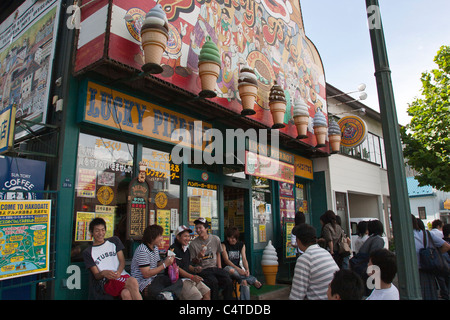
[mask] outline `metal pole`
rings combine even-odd
[[[391,215],[397,260],[400,300],[414,300],[421,299],[421,293],[416,254],[412,226],[409,199],[407,189],[402,148],[391,78],[391,71],[389,65],[378,0],[366,0],[366,4],[373,55],[380,110],[381,120],[384,139],[387,164],[391,206]]]

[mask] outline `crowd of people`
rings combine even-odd
[[[226,230],[225,241],[221,242],[220,238],[208,232],[209,222],[204,218],[195,219],[195,230],[198,236],[191,241],[192,229],[182,225],[175,230],[175,240],[168,250],[166,257],[162,260],[159,251],[163,237],[163,227],[156,225],[148,226],[144,231],[142,242],[133,253],[130,275],[125,270],[124,246],[118,237],[105,239],[106,223],[102,218],[95,218],[90,224],[89,229],[93,237],[93,244],[83,252],[85,264],[98,288],[108,295],[125,300],[216,300],[222,298],[226,300],[234,299],[233,292],[243,300],[250,300],[250,285],[258,289],[264,285],[254,276],[250,274],[245,245],[239,238],[239,230],[235,227],[231,227]],[[363,221],[358,224],[358,238],[350,251],[351,241],[341,226],[339,216],[329,209],[320,218],[322,226],[319,238],[315,227],[305,223],[305,215],[298,211],[295,218],[295,226],[292,231],[291,245],[296,248],[297,257],[289,300],[399,300],[399,292],[393,282],[397,272],[396,255],[387,249],[382,236],[384,232],[383,225],[379,220]],[[422,296],[424,300],[449,299],[450,278],[448,274],[435,274],[422,270],[421,249],[436,246],[447,262],[450,254],[450,225],[444,225],[438,220],[433,222],[431,231],[427,232],[421,220],[412,215],[412,222]],[[240,292],[236,293],[236,284],[239,284]]]

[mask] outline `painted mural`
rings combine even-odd
[[[139,69],[143,65],[139,33],[146,13],[157,3],[161,4],[166,13],[169,23],[169,40],[162,62],[164,71],[158,77],[196,94],[201,90],[198,72],[198,56],[207,35],[215,42],[221,53],[222,67],[216,87],[217,97],[212,99],[217,103],[238,113],[242,110],[238,90],[239,69],[246,63],[255,70],[258,80],[258,95],[255,115],[249,117],[270,127],[273,123],[268,103],[269,91],[275,80],[283,88],[287,99],[287,107],[284,121],[286,125],[281,131],[295,138],[297,134],[292,115],[293,105],[297,98],[303,98],[308,104],[311,117],[308,132],[308,138],[303,141],[314,146],[316,141],[313,134],[312,119],[316,111],[320,109],[327,115],[324,71],[319,54],[310,40],[306,37],[303,25],[299,1],[269,0],[162,0],[157,2],[147,1],[113,0],[111,31],[108,54],[111,59]]]

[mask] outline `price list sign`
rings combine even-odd
[[[150,187],[146,181],[141,182],[136,178],[131,181],[129,186],[128,209],[128,219],[127,238],[137,240],[141,240],[145,229],[149,224],[149,218],[148,214],[150,191]]]

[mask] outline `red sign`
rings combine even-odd
[[[290,164],[279,161],[275,159],[264,156],[248,151],[246,151],[245,172],[246,174],[256,176],[287,183],[292,184],[294,183],[294,166]]]

